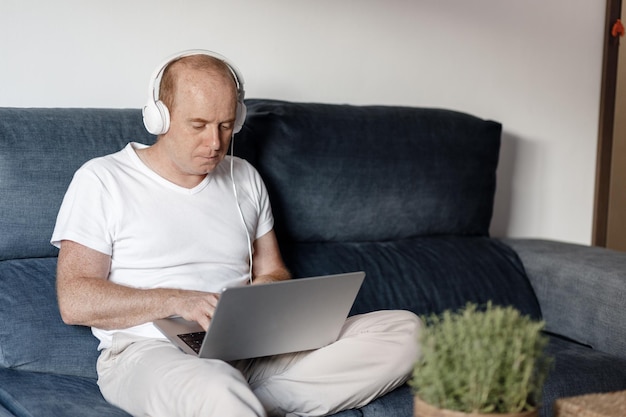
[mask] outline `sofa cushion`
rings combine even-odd
[[[409,385],[405,384],[391,392],[362,408],[361,410],[363,417],[396,417],[405,416],[409,417],[413,416],[413,393]]]
[[[406,309],[421,315],[441,312],[446,309],[458,309],[470,301],[481,304],[490,300],[499,305],[513,305],[525,314],[539,319],[541,313],[538,303],[519,259],[513,250],[499,241],[486,237],[466,237],[442,236],[414,238],[389,242],[355,242],[296,243],[287,245],[283,248],[284,259],[294,276],[302,277],[362,270],[367,274],[351,312],[354,314],[383,309]]]
[[[39,373],[0,368],[0,403],[17,417],[57,417],[61,416],[74,417],[131,417],[127,413],[107,403],[101,395],[95,380],[72,376]]]
[[[250,157],[266,182],[277,221],[276,228],[291,240],[301,242],[334,241],[372,241],[391,240],[430,235],[487,235],[491,219],[501,132],[500,124],[461,113],[438,109],[293,103],[264,100],[249,100],[248,117],[242,133],[235,138],[235,149]]]
[[[502,241],[512,247],[520,257],[542,308],[547,330],[583,344],[626,359],[626,326],[624,326],[624,317],[626,273],[626,253],[599,247],[591,247],[584,245],[537,239],[507,238]]]
[[[49,243],[60,204],[74,172],[88,159],[120,150],[128,141],[153,142],[154,138],[146,132],[143,126],[140,110],[86,109],[34,109],[0,108],[0,197],[0,260],[22,258],[54,256],[57,252]]]
[[[328,417],[363,417],[362,409],[348,409],[350,410],[345,410],[335,414],[334,415]]]
[[[4,407],[0,405],[0,417],[14,417],[16,416]],[[1,399],[0,402],[1,404]]]
[[[542,416],[553,416],[554,401],[559,398],[576,396],[585,394],[626,390],[626,360],[607,353],[601,352],[551,334],[547,350],[548,354],[554,357],[553,368],[546,381],[543,392],[543,399]]]
[[[19,371],[8,369],[0,369],[0,417],[56,417],[60,416],[101,417],[129,417],[129,414],[106,402],[102,396],[95,381],[87,378]],[[361,409],[346,410],[333,415],[333,417],[386,417],[391,416],[412,415],[412,394],[409,385],[405,385],[374,401]]]
[[[91,333],[90,328],[79,326],[68,326],[62,322],[58,308],[55,289],[55,280],[56,258],[0,261],[0,366],[33,371],[82,376],[96,379],[97,340]]]

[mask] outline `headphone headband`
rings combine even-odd
[[[165,60],[154,70],[149,83],[149,99],[142,112],[143,116],[144,124],[149,133],[156,135],[164,134],[168,131],[170,123],[170,115],[167,106],[159,99],[161,78],[166,68],[173,62],[185,57],[195,55],[204,55],[215,58],[224,63],[231,73],[235,81],[237,90],[237,105],[235,125],[233,133],[238,133],[241,129],[245,120],[246,108],[244,103],[245,93],[243,76],[237,67],[225,57],[215,52],[201,49],[193,49],[180,52],[170,56]]]

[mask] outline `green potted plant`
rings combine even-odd
[[[421,336],[422,353],[415,365],[411,383],[415,393],[415,417],[475,416],[484,415],[537,416],[543,384],[548,372],[551,360],[543,353],[548,338],[541,332],[545,323],[522,315],[515,308],[494,306],[491,302],[481,308],[475,304],[470,303],[457,312],[446,311],[440,316],[433,315],[425,319],[426,325]]]

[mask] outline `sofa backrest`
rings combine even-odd
[[[142,126],[141,110],[82,109],[54,109],[0,108],[0,260],[54,256],[58,252],[49,242],[62,199],[74,173],[83,163],[92,158],[117,151],[130,141],[149,143],[154,142],[154,137],[148,134]]]
[[[332,241],[381,241],[433,235],[488,235],[494,197],[501,128],[500,124],[449,110],[393,107],[293,103],[267,100],[248,100],[248,117],[243,130],[235,139],[235,153],[249,159],[257,168],[268,185],[279,232],[290,240],[301,242]],[[155,138],[143,129],[140,111],[135,109],[33,109],[1,108],[0,116],[0,260],[55,256],[57,251],[49,243],[60,203],[75,170],[88,159],[121,150],[129,140],[152,144]]]
[[[501,124],[450,110],[417,108],[296,103],[262,100],[249,100],[247,121],[242,132],[235,138],[235,151],[239,150],[256,165],[267,185],[277,221],[277,230],[290,241],[300,242],[359,241],[387,241],[422,236],[444,235],[487,236],[492,215],[501,132]]]

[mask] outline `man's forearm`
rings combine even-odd
[[[280,281],[291,279],[291,275],[289,271],[285,269],[281,269],[272,272],[261,275],[255,276],[253,279],[253,284],[262,284]]]
[[[176,309],[177,298],[181,297],[181,290],[159,289],[137,289],[116,284],[109,281],[97,278],[82,278],[78,281],[58,288],[59,306],[63,320],[68,324],[90,326],[105,329],[117,329],[126,328],[152,321],[156,319],[176,314]]]

